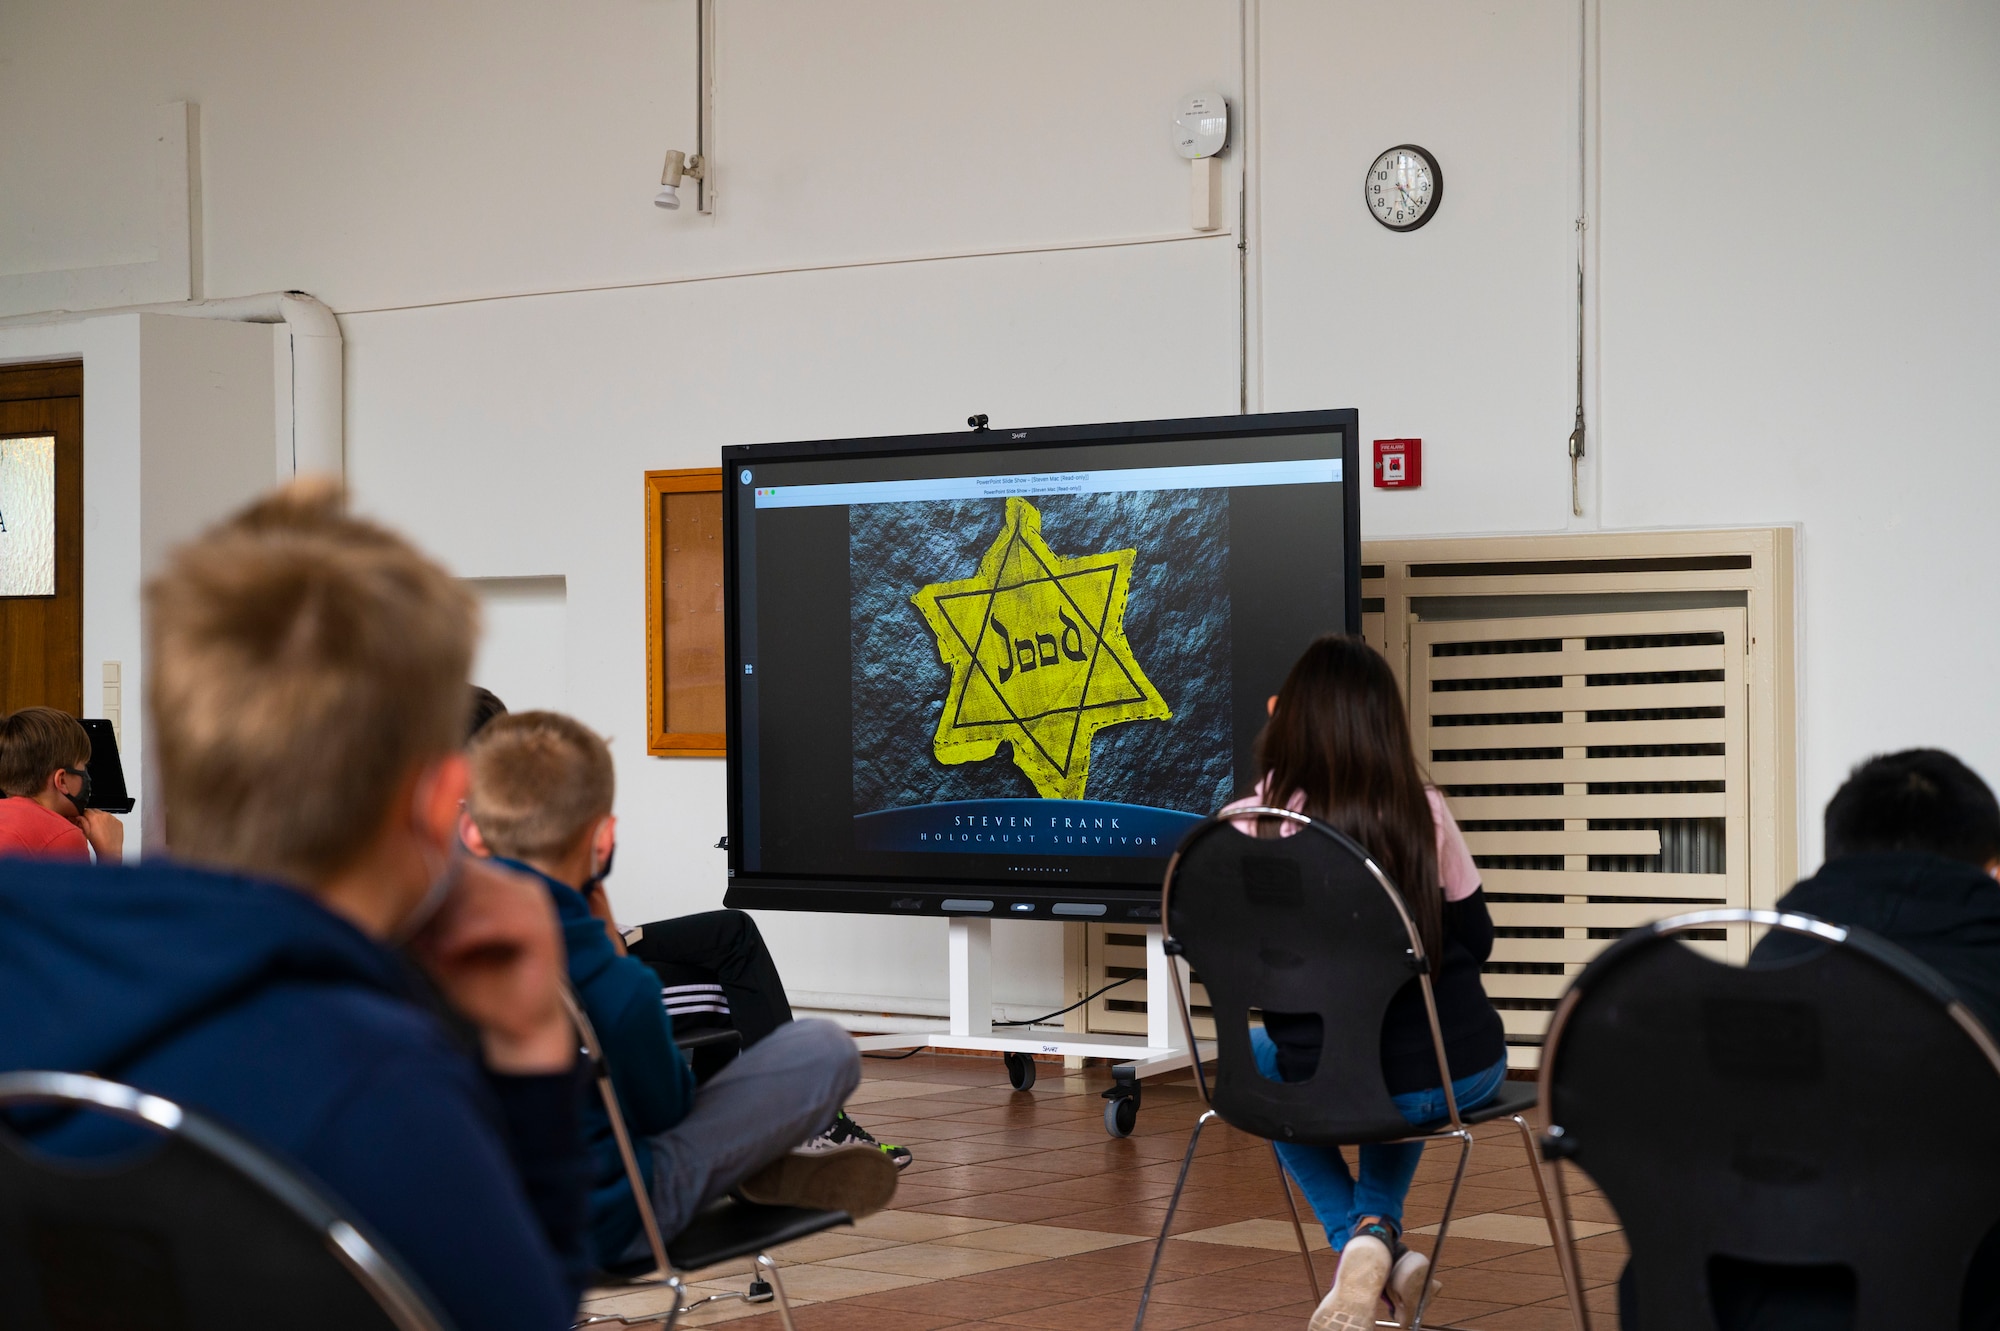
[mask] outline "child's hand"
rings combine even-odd
[[[84,809],[80,818],[72,820],[83,833],[99,863],[117,863],[121,861],[125,830],[122,821],[114,815],[99,809]]]
[[[523,1075],[565,1071],[574,1064],[580,1043],[562,1003],[565,955],[553,904],[540,884],[484,860],[466,859],[459,867],[455,888],[435,915],[412,941],[409,949],[434,979],[448,1002],[481,1029],[486,1065],[496,1072]]]

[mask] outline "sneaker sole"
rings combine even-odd
[[[855,1143],[816,1153],[788,1153],[745,1180],[737,1189],[746,1200],[767,1205],[783,1205],[845,1212],[857,1220],[885,1209],[897,1190],[899,1174],[894,1164],[875,1147]]]
[[[1370,1236],[1351,1239],[1343,1250],[1332,1288],[1315,1311],[1309,1323],[1309,1331],[1371,1331],[1390,1271],[1390,1252],[1385,1244]]]

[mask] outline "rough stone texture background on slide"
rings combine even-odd
[[[1233,789],[1227,491],[1159,491],[1036,498],[1050,549],[1065,557],[1129,548],[1137,550],[1124,624],[1134,657],[1175,712],[1171,721],[1135,721],[1105,728],[1093,740],[1088,798],[1207,813],[1228,800]],[[850,592],[855,813],[944,801],[986,798],[1035,798],[1037,791],[1004,749],[991,760],[951,766],[937,762],[931,744],[951,680],[929,628],[908,598],[928,583],[969,578],[1005,522],[1004,499],[854,506],[850,511]]]

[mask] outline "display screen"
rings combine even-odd
[[[731,449],[724,454],[730,602],[730,905],[1120,919],[1155,909],[1161,871],[1184,831],[1255,783],[1254,748],[1268,698],[1314,635],[1359,628],[1353,515],[1354,417],[1343,412]]]

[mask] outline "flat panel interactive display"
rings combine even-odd
[[[1324,631],[1359,631],[1357,420],[1352,410],[727,448],[723,451],[727,621],[730,906],[1063,919],[1154,919],[1164,863],[1187,828],[1254,784],[1254,747],[1269,698],[1304,645]]]

